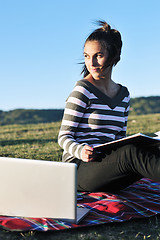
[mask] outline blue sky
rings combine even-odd
[[[92,22],[97,19],[104,19],[113,27],[119,30],[122,34],[123,44],[122,55],[121,60],[113,70],[113,80],[128,87],[132,97],[160,95],[159,67],[160,59],[160,13],[159,15],[160,4],[160,0],[116,0],[112,1],[108,0],[82,0],[78,1],[72,0],[65,1],[43,0],[0,0],[0,83],[1,87],[0,96],[0,109],[5,111],[19,108],[34,109],[43,109],[64,108],[66,99],[76,82],[83,77],[80,74],[82,66],[78,63],[83,61],[83,45],[86,38],[97,26]]]

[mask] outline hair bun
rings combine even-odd
[[[99,20],[98,23],[99,27],[100,26],[102,27],[98,29],[106,32],[107,32],[111,30],[111,26],[106,22],[102,20]]]

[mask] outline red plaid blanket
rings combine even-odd
[[[29,231],[34,230],[41,231],[54,230],[58,230],[81,227],[89,226],[111,222],[120,222],[132,219],[133,218],[140,218],[149,217],[160,213],[160,183],[155,182],[148,179],[142,179],[131,186],[122,191],[120,191],[116,194],[104,193],[105,192],[91,193],[85,193],[87,192],[78,193],[79,198],[78,203],[78,207],[86,207],[91,210],[89,214],[77,225],[51,219],[41,218],[24,218],[16,217],[0,216],[0,226],[3,228],[14,231]]]

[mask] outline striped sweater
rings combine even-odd
[[[58,142],[60,146],[64,149],[62,161],[70,161],[76,158],[81,159],[81,153],[85,143],[93,147],[97,145],[102,144],[106,142],[111,141],[124,137],[126,134],[127,123],[129,107],[129,99],[130,101],[129,93],[126,87],[120,85],[120,89],[118,93],[114,98],[110,98],[103,93],[101,91],[88,81],[84,79],[78,81],[75,87],[66,101],[66,105],[58,138]]]

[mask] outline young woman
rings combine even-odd
[[[72,162],[76,163],[78,168],[78,177],[77,182],[79,191],[114,191],[124,188],[143,177],[146,177],[158,181],[160,180],[160,153],[154,154],[133,145],[127,145],[110,152],[100,153],[96,153],[93,149],[94,146],[124,137],[126,133],[130,97],[127,88],[114,82],[111,77],[112,69],[120,59],[122,43],[120,34],[117,30],[113,29],[104,21],[99,21],[100,27],[90,34],[84,45],[84,55],[85,61],[83,70],[84,78],[77,83],[67,100],[61,127],[58,139],[59,144],[64,150],[63,157],[63,161]]]

